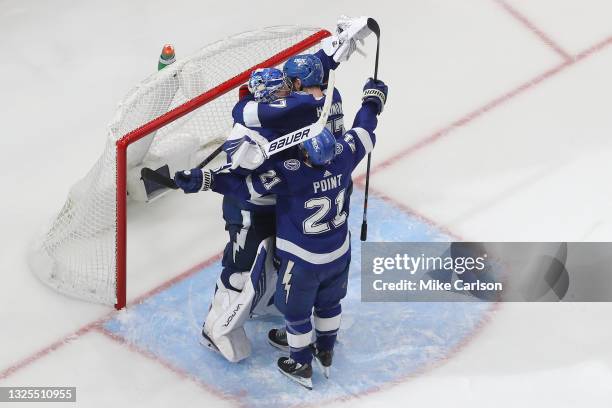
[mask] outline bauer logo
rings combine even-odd
[[[298,142],[307,137],[310,132],[310,127],[285,136],[272,142],[269,146],[268,153],[272,153],[278,150],[282,150],[287,147],[289,147],[293,144]]]
[[[299,169],[300,168],[300,164],[299,160],[295,159],[289,159],[284,162],[284,167],[288,170],[295,171]]]

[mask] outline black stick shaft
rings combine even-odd
[[[173,179],[160,174],[149,168],[144,167],[141,171],[141,178],[157,183],[171,189],[178,189]],[[202,168],[211,162],[223,149],[223,144],[221,144],[208,156],[196,167],[198,168]]]
[[[369,153],[367,159],[367,165],[365,185],[364,202],[363,215],[363,219],[361,229],[361,233],[360,237],[361,241],[367,241],[367,215],[369,192],[370,173],[371,161],[371,153]],[[379,60],[380,40],[380,29],[378,23],[374,19],[370,18],[368,20],[368,26],[372,32],[376,35],[377,40],[376,49],[374,72],[374,79],[376,80],[378,76],[378,64]]]

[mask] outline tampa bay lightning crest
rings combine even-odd
[[[342,144],[338,143],[336,143],[335,146],[335,155],[339,155],[343,152],[343,148]]]
[[[300,161],[296,159],[289,159],[284,162],[284,167],[288,170],[295,171],[299,169],[300,167]]]

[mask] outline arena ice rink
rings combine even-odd
[[[0,217],[1,322],[0,386],[76,386],[78,406],[249,406],[253,400],[224,394],[170,357],[149,351],[125,337],[113,335],[107,321],[123,321],[110,307],[69,299],[44,287],[27,269],[26,249],[43,225],[61,208],[70,186],[88,170],[103,150],[107,126],[118,102],[131,87],[155,70],[161,45],[174,43],[178,59],[223,36],[261,27],[282,24],[304,24],[333,29],[337,15],[370,15],[378,20],[382,33],[379,77],[389,84],[390,98],[380,120],[371,183],[374,196],[421,226],[443,236],[476,241],[609,241],[612,236],[612,115],[612,3],[602,0],[452,0],[258,2],[164,1],[58,1],[0,0],[0,29],[3,45],[0,75],[2,130],[0,157],[3,190]],[[534,406],[567,407],[609,407],[612,400],[612,306],[598,303],[548,304],[494,304],[483,319],[449,349],[417,366],[405,375],[359,391],[342,391],[323,401],[331,406],[498,407]],[[219,196],[171,194],[145,208],[131,207],[129,217],[128,302],[135,304],[170,290],[194,270],[210,267],[225,244]],[[345,115],[349,123],[357,109],[364,79],[372,73],[374,43],[369,39],[366,59],[356,55],[337,71],[337,86],[343,93]],[[269,406],[295,405],[305,391],[274,372],[288,397],[274,400]],[[384,210],[370,217],[371,238],[387,238]],[[337,377],[367,377],[367,372],[337,372]],[[305,404],[317,405],[317,395],[311,394]],[[362,204],[357,191],[353,211]],[[363,184],[362,168],[354,179]],[[393,336],[393,329],[378,336]]]

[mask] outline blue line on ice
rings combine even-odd
[[[253,346],[253,356],[238,364],[231,364],[199,344],[201,325],[211,297],[220,267],[218,262],[122,313],[106,323],[105,327],[128,342],[153,354],[228,395],[241,398],[247,406],[266,407],[312,403],[355,395],[403,378],[432,363],[444,358],[457,346],[470,335],[486,316],[492,304],[478,303],[360,303],[360,278],[359,229],[361,222],[362,191],[355,191],[352,198],[352,213],[351,218],[353,253],[348,297],[343,302],[343,319],[331,379],[327,380],[316,370],[313,378],[314,391],[308,392],[278,373],[274,362],[282,354],[267,344],[267,331],[282,322],[274,318],[247,322],[246,329]],[[374,241],[447,241],[451,238],[377,197],[371,197],[369,209],[369,240]]]

